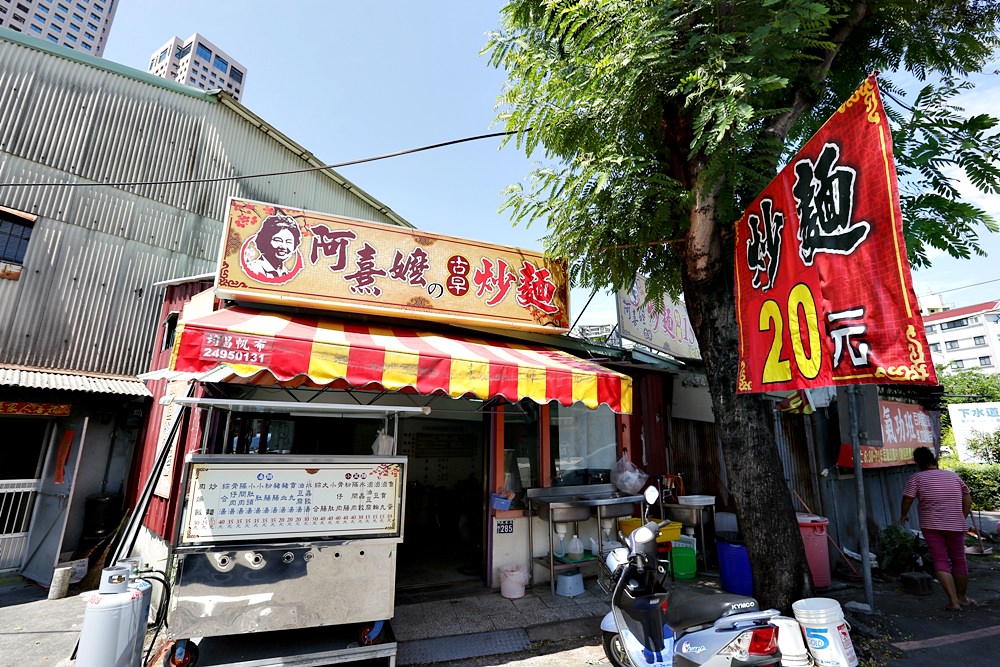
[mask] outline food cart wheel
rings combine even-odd
[[[199,656],[199,650],[197,644],[187,639],[181,639],[174,643],[166,654],[162,663],[163,667],[195,667]]]

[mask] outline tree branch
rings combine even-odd
[[[788,111],[776,117],[766,131],[782,143],[786,140],[790,129],[806,110],[815,104],[817,98],[816,87],[826,79],[837,55],[855,28],[859,26],[867,15],[871,2],[862,1],[855,4],[851,11],[835,28],[831,33],[830,40],[836,48],[826,51],[822,60],[814,66],[803,72],[793,90],[793,101]]]

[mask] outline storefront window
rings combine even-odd
[[[520,506],[524,496],[523,489],[541,486],[539,459],[539,405],[526,399],[515,405],[507,405],[504,410],[504,487],[516,494],[515,506]]]
[[[348,418],[341,416],[313,417],[289,417],[271,414],[233,413],[229,419],[227,427],[228,431],[224,453],[253,454],[340,455],[370,455],[373,451],[373,442],[385,423],[382,419],[370,419]]]
[[[615,414],[608,406],[602,405],[594,410],[580,404],[567,407],[552,403],[550,411],[550,434],[552,470],[552,486],[560,486],[610,483],[610,474],[616,460]]]

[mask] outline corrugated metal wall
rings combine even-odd
[[[674,414],[670,422],[671,434],[670,439],[673,468],[670,473],[682,475],[685,492],[688,494],[716,496],[716,511],[732,510],[721,443],[715,423],[685,419]]]
[[[671,420],[671,450],[672,472],[682,474],[686,493],[692,494],[704,494],[717,496],[717,510],[732,510],[725,470],[725,463],[716,425],[712,423],[689,420],[675,414]],[[822,510],[819,488],[809,462],[814,448],[807,438],[805,419],[802,415],[793,415],[775,412],[776,441],[785,479],[790,491],[795,491],[815,513]],[[793,503],[799,511],[806,511],[793,495]]]
[[[38,215],[19,281],[0,280],[0,363],[125,375],[146,371],[163,290],[152,286],[156,282],[214,271],[228,196],[237,196],[397,225],[400,219],[337,175],[317,171],[279,177],[200,183],[105,186],[97,184],[230,177],[303,168],[316,163],[310,155],[236,104],[164,81],[160,85],[144,73],[51,47],[16,33],[0,36],[0,206]]]
[[[775,424],[776,441],[787,485],[792,493],[792,503],[797,511],[821,513],[823,508],[814,470],[814,448],[807,435],[813,427],[812,418],[804,415],[783,412],[773,409]]]

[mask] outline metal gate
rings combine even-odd
[[[17,479],[15,480],[0,480],[0,573],[19,570],[25,556],[33,507],[41,479]]]

